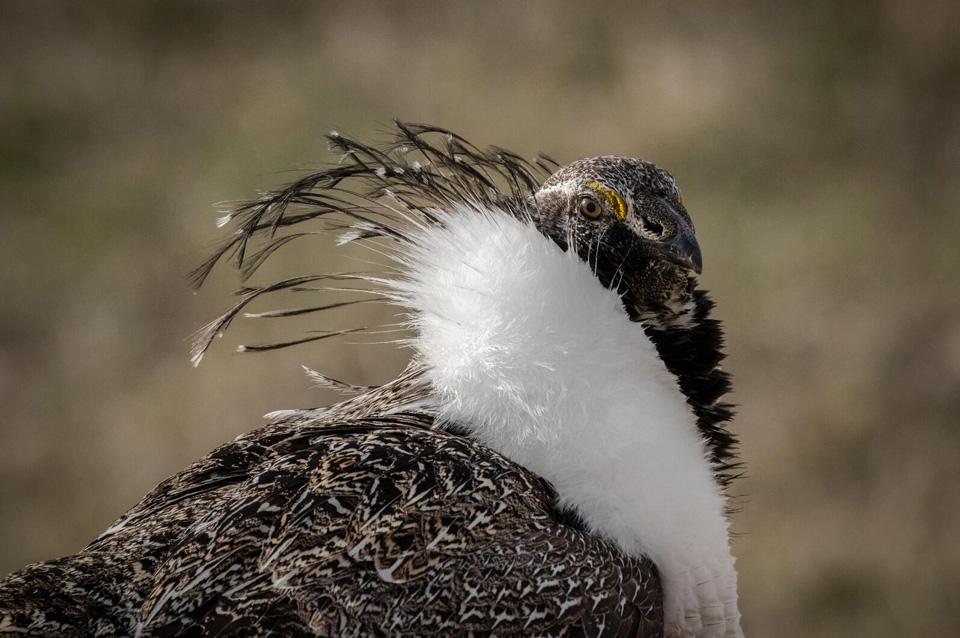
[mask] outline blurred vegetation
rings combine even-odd
[[[960,635],[960,246],[960,3],[896,0],[839,3],[817,2],[428,3],[0,2],[0,348],[0,572],[78,550],[161,480],[232,436],[259,426],[259,415],[275,409],[325,404],[336,397],[310,388],[299,362],[360,384],[383,382],[402,368],[406,354],[388,346],[319,345],[271,354],[234,356],[231,345],[291,334],[267,321],[241,321],[195,370],[188,363],[189,335],[228,304],[236,276],[225,268],[195,297],[182,279],[218,237],[211,203],[250,197],[291,177],[279,171],[332,161],[321,135],[333,128],[369,139],[395,117],[444,125],[482,145],[498,144],[531,156],[542,150],[562,161],[606,153],[643,157],[669,169],[679,178],[705,253],[704,286],[712,290],[728,328],[729,369],[735,374],[743,457],[748,463],[735,542],[746,631],[756,637]],[[276,263],[295,272],[334,267],[335,254],[303,245]],[[343,321],[391,320],[385,315]]]

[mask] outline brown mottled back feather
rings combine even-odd
[[[27,567],[0,585],[0,629],[28,629],[37,635],[250,636],[424,636],[428,635],[655,636],[662,623],[660,586],[651,562],[625,556],[601,540],[557,522],[551,514],[553,491],[543,480],[487,448],[448,432],[432,429],[433,415],[419,410],[379,416],[368,414],[381,395],[374,391],[309,422],[281,422],[243,436],[217,450],[162,484],[77,556]]]

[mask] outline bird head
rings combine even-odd
[[[604,285],[621,293],[628,310],[635,319],[656,316],[667,319],[680,313],[693,285],[692,272],[701,273],[702,259],[692,222],[684,206],[675,180],[669,173],[650,163],[626,157],[602,156],[576,161],[557,170],[533,196],[535,212],[533,216],[539,230],[567,250],[572,249],[590,266]]]

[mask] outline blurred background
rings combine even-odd
[[[183,280],[222,235],[212,203],[256,196],[295,177],[287,171],[334,161],[321,136],[332,128],[366,139],[382,137],[392,118],[436,123],[481,145],[498,144],[530,157],[542,150],[562,162],[599,154],[626,154],[656,162],[678,177],[706,257],[702,285],[713,292],[725,324],[747,477],[733,488],[741,495],[735,542],[745,629],[751,636],[960,636],[960,214],[960,3],[898,0],[836,3],[822,2],[245,3],[118,2],[0,3],[0,554],[0,573],[79,550],[158,482],[234,436],[259,426],[269,410],[327,404],[337,397],[309,386],[299,363],[356,383],[383,383],[402,368],[408,354],[392,346],[321,343],[274,353],[235,355],[236,344],[300,336],[299,327],[270,320],[240,320],[194,370],[189,363],[189,336],[230,304],[237,275],[222,267],[196,297]],[[271,265],[293,275],[343,266],[326,244],[293,243]],[[344,324],[390,320],[389,310],[337,315]]]

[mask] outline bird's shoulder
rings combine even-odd
[[[152,587],[143,604],[138,622],[150,633],[175,634],[187,624],[205,627],[209,635],[229,635],[233,628],[264,626],[264,619],[274,618],[292,632],[291,610],[317,635],[497,635],[629,635],[642,627],[654,633],[662,614],[659,583],[651,562],[623,555],[616,547],[577,528],[554,510],[554,491],[544,480],[489,448],[451,432],[435,428],[430,413],[413,411],[348,418],[341,414],[267,427],[223,446],[160,486],[87,550],[113,545],[129,547],[134,537],[144,545],[162,546],[143,539],[169,531],[178,537],[155,567]]]

